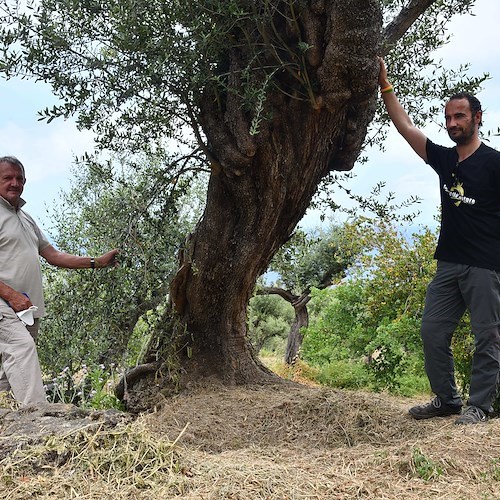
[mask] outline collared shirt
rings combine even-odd
[[[42,278],[39,255],[50,243],[30,215],[20,209],[26,202],[21,199],[17,209],[1,196],[0,198],[0,281],[21,293],[26,293],[33,304],[39,308],[33,316],[38,317],[44,316],[45,310],[42,283]]]

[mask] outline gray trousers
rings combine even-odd
[[[10,307],[0,304],[0,353],[1,357],[0,378],[0,391],[12,391],[16,400],[24,405],[34,403],[47,401],[43,385],[41,372],[35,342],[38,331],[38,319],[33,326],[25,326]]]
[[[421,328],[425,359],[425,368],[432,390],[446,405],[461,405],[462,401],[456,387],[454,372],[454,364],[451,347],[453,333],[466,309],[470,312],[472,329],[475,339],[475,350],[473,358],[470,392],[468,404],[479,407],[486,412],[492,412],[492,404],[496,396],[498,386],[500,369],[500,273],[490,270],[465,265],[439,261],[435,277],[428,286]]]

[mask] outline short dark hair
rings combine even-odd
[[[20,169],[22,173],[24,178],[26,178],[25,171],[24,167],[20,160],[13,156],[2,156],[4,157],[0,157],[0,164],[3,163],[7,163],[11,165]]]
[[[450,97],[449,101],[466,99],[469,103],[471,111],[473,116],[478,112],[483,112],[480,101],[473,95],[467,92],[459,92],[454,94]],[[482,119],[479,125],[480,127],[482,124]]]

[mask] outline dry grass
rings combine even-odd
[[[3,465],[1,488],[10,499],[38,498],[135,499],[185,498],[190,499],[347,499],[364,498],[387,499],[500,499],[500,420],[494,419],[485,425],[455,427],[453,418],[417,422],[407,417],[407,407],[415,402],[384,395],[296,386],[229,388],[213,385],[196,389],[167,401],[162,409],[115,430],[86,436],[80,433],[35,450],[27,450],[24,457],[10,457]]]

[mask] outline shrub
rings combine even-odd
[[[78,405],[83,408],[104,409],[112,408],[123,409],[123,405],[114,394],[114,386],[116,382],[117,374],[113,366],[108,370],[102,365],[92,367],[88,368],[84,365],[82,369],[76,374],[72,374],[68,368],[63,369],[59,375],[55,377],[45,386],[49,402],[54,403],[65,403]]]
[[[319,372],[316,378],[319,383],[332,387],[348,389],[368,389],[372,384],[372,378],[367,368],[366,364],[360,361],[346,360],[332,361],[319,367]]]
[[[419,323],[413,318],[409,318],[404,316],[396,320],[389,322],[386,319],[377,329],[374,337],[366,347],[366,353],[370,361],[369,366],[373,372],[376,383],[379,388],[388,388],[393,389],[397,387],[401,376],[409,370],[409,365],[410,353],[416,355],[421,349],[419,345]]]

